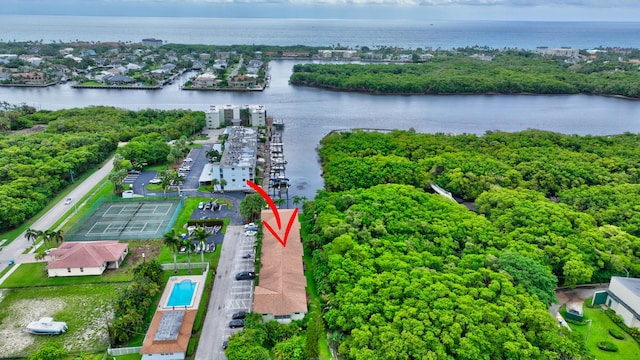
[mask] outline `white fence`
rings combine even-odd
[[[141,349],[140,345],[139,347],[115,348],[109,348],[107,349],[107,353],[112,356],[116,356],[129,354],[140,353]]]
[[[161,264],[162,268],[164,271],[175,270],[180,270],[189,269],[189,264],[187,263],[181,263],[173,264],[175,263],[171,263],[167,264]],[[203,263],[199,262],[192,262],[190,266],[192,270],[193,269],[204,269],[203,273],[209,270],[209,263],[207,262]]]

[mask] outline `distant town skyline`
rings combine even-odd
[[[123,16],[188,17],[237,18],[300,18],[365,19],[451,20],[581,21],[640,21],[640,2],[636,0],[90,0],[3,0],[0,14],[11,15]]]

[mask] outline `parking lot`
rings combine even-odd
[[[225,235],[213,289],[201,337],[208,341],[200,341],[196,354],[195,359],[225,359],[222,343],[228,339],[230,335],[242,329],[239,328],[229,329],[229,323],[232,319],[232,314],[241,311],[251,311],[253,299],[253,280],[236,280],[235,275],[240,272],[247,271],[254,271],[255,243],[255,236],[245,236],[244,226],[229,226]],[[243,254],[251,253],[251,258],[243,258]]]

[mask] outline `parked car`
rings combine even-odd
[[[231,328],[235,328],[244,327],[244,320],[238,319],[236,320],[231,320],[229,323],[229,327]]]
[[[207,210],[211,209],[212,207],[212,202],[210,201],[206,203],[204,208]]]
[[[131,174],[139,174],[142,172],[139,170],[129,170],[128,173]]]
[[[204,209],[204,202],[200,202],[198,205],[198,209]]]
[[[193,159],[188,157],[186,158],[185,158],[184,162],[191,163],[189,162],[193,162]]]
[[[227,349],[228,345],[228,340],[224,340],[226,341],[223,341],[222,345],[222,349],[225,350]]]
[[[162,180],[157,178],[152,178],[154,179],[149,180],[149,184],[159,184],[163,181]]]
[[[254,223],[244,224],[244,230],[247,231],[258,231],[258,226]]]
[[[255,278],[255,272],[239,272],[241,273],[237,273],[235,277],[236,279],[237,280],[251,280]]]
[[[67,198],[64,203],[66,205],[68,205],[72,203],[72,198]]]
[[[241,311],[236,313],[235,312],[232,316],[232,319],[245,319],[247,313],[245,311]]]
[[[242,258],[245,259],[249,259],[253,256],[252,255],[251,253],[246,253],[242,255]]]
[[[255,236],[257,233],[257,231],[245,231],[245,235],[248,236]]]

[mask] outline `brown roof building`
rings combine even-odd
[[[154,316],[142,346],[141,353],[144,359],[181,360],[185,358],[188,345],[197,312],[197,310],[158,311]]]
[[[57,276],[101,275],[107,269],[113,269],[118,268],[128,253],[128,244],[115,241],[93,241],[91,242],[64,242],[56,249],[50,252],[51,259],[46,268],[50,277]]]
[[[279,209],[282,231],[278,233],[282,239],[290,219],[293,223],[285,247],[281,244],[271,232],[263,224],[263,235],[261,255],[262,266],[259,270],[259,285],[255,287],[253,306],[253,312],[262,314],[265,321],[276,320],[282,323],[286,323],[303,318],[307,312],[306,282],[303,265],[303,249],[300,237],[300,224],[297,218],[291,218],[295,210],[287,209]],[[274,214],[271,210],[263,210],[261,216],[262,224],[266,222],[276,231],[278,228]]]

